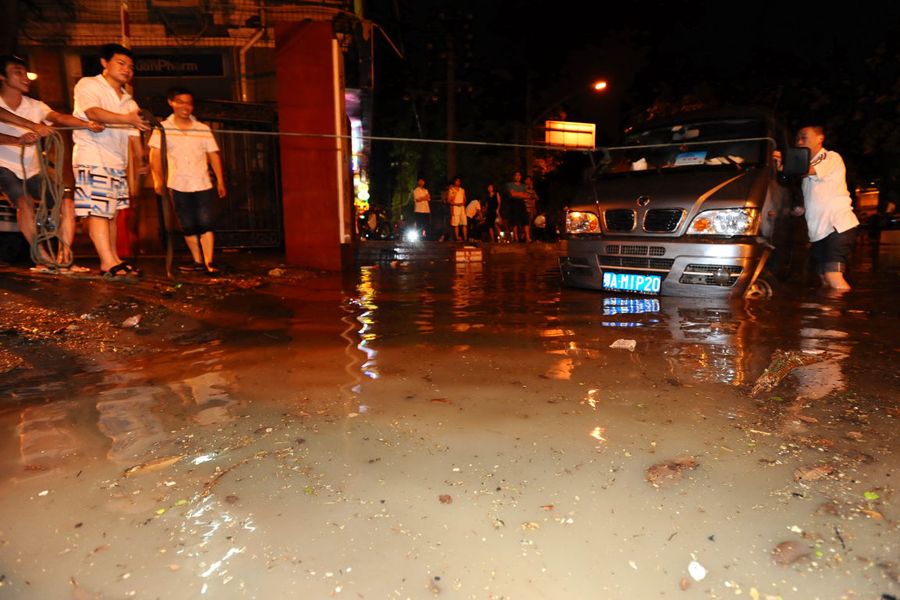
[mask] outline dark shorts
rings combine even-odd
[[[171,189],[177,215],[184,235],[199,235],[213,230],[214,212],[214,197],[213,189],[194,192],[183,192]]]
[[[529,223],[528,214],[524,200],[515,198],[510,198],[509,219],[509,225],[514,227],[519,226],[527,226]]]
[[[855,227],[841,233],[833,232],[823,239],[812,243],[810,253],[817,273],[838,272],[845,272],[847,264],[855,242],[857,231]]]
[[[414,212],[414,218],[416,225],[417,229],[422,230],[429,228],[431,216],[430,212]]]
[[[40,175],[34,175],[26,180],[23,187],[23,181],[14,172],[9,169],[4,167],[0,167],[0,189],[8,196],[11,203],[15,204],[17,200],[25,195],[25,189],[31,197],[36,200],[40,198],[40,187],[41,179]]]

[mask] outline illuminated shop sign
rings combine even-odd
[[[221,77],[225,75],[225,69],[222,54],[180,54],[176,55],[150,54],[138,54],[135,63],[135,77],[140,78],[169,77]],[[82,71],[85,76],[92,76],[100,73],[102,69],[96,57],[92,56],[82,56]]]

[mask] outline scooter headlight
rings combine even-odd
[[[702,212],[693,219],[687,233],[697,235],[739,236],[750,235],[755,235],[758,228],[758,211],[754,209],[745,209],[730,209],[710,210]]]
[[[597,215],[591,212],[583,211],[569,211],[566,216],[566,232],[570,234],[581,234],[600,233],[600,228],[599,219]]]

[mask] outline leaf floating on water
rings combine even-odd
[[[879,499],[880,497],[876,492],[872,491],[867,491],[865,492],[864,493],[864,498],[869,501],[874,501]]]
[[[540,529],[540,524],[536,522],[526,522],[522,523],[522,529],[525,530],[535,530]]]
[[[790,565],[809,556],[810,552],[806,544],[795,541],[786,541],[779,544],[773,549],[772,554],[773,561],[777,564],[783,566]]]
[[[138,473],[146,471],[151,471],[149,472],[160,470],[170,466],[182,460],[184,455],[174,455],[172,456],[167,456],[155,459],[130,467],[123,472],[123,477],[129,477]]]
[[[794,471],[793,476],[796,481],[815,481],[824,478],[833,473],[835,469],[830,465],[820,465],[813,467],[802,467]]]
[[[880,512],[872,510],[866,509],[861,509],[861,512],[865,514],[871,518],[877,520],[883,520],[884,516]]]
[[[647,469],[646,476],[646,480],[655,487],[681,479],[685,470],[692,470],[698,466],[696,460],[691,457],[683,457],[678,459],[654,465]]]

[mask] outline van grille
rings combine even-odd
[[[599,259],[601,267],[617,267],[669,271],[674,263],[674,259],[641,258],[637,257],[611,256],[600,256]]]
[[[636,256],[665,256],[665,248],[660,246],[628,245],[609,244],[605,246],[605,254],[618,254]]]
[[[608,231],[627,232],[633,230],[635,221],[634,211],[629,209],[605,210],[604,217]]]
[[[684,211],[680,209],[652,209],[646,212],[644,220],[644,231],[651,232],[666,233],[675,231],[682,218]]]

